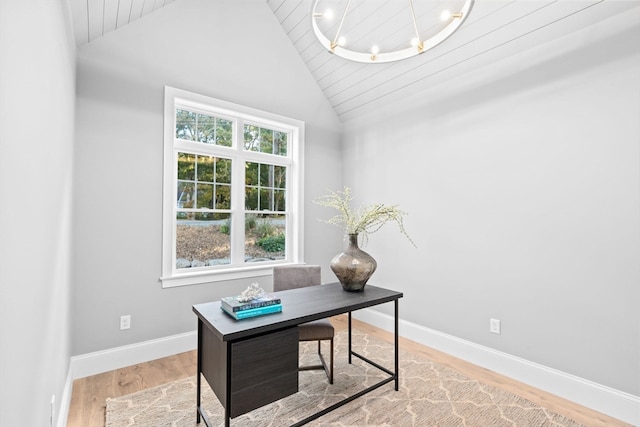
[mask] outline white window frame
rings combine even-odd
[[[163,288],[253,277],[270,276],[275,265],[303,263],[304,248],[303,243],[303,196],[304,122],[248,107],[171,87],[165,86],[164,125],[163,213],[162,273],[160,278]],[[286,196],[287,212],[286,255],[285,259],[252,263],[244,263],[232,254],[231,264],[205,268],[191,269],[177,269],[175,261],[176,219],[176,201],[177,169],[176,164],[177,152],[195,152],[209,148],[208,144],[196,143],[204,146],[199,149],[192,144],[185,147],[185,143],[175,138],[176,109],[181,107],[198,110],[233,121],[235,135],[232,147],[215,146],[213,149],[221,156],[232,159],[232,200],[231,212],[233,219],[232,228],[239,227],[244,231],[244,168],[239,167],[246,161],[255,161],[264,163],[264,153],[258,154],[243,149],[243,122],[291,132],[286,157],[271,155],[270,163],[287,165],[287,192]],[[231,231],[232,248],[236,245],[244,246],[244,234]]]

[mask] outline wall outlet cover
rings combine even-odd
[[[501,330],[500,320],[496,319],[490,319],[490,332],[497,334],[499,334],[501,333],[500,329]]]

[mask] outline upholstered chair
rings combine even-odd
[[[298,370],[311,370],[320,369],[324,370],[328,378],[330,384],[333,384],[334,346],[334,336],[335,334],[334,327],[327,318],[298,325],[299,335],[299,341],[318,341],[318,354],[321,364],[300,366]],[[288,266],[277,266],[273,268],[273,283],[274,291],[279,291],[305,287],[310,286],[321,285],[321,270],[320,266],[314,265],[292,265]],[[330,341],[330,362],[328,366],[324,359],[321,350],[321,341]]]

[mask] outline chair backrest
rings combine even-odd
[[[273,269],[273,287],[274,291],[279,291],[317,285],[321,285],[321,267],[317,265],[291,265],[287,266],[275,266]]]

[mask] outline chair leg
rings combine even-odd
[[[333,384],[334,360],[334,339],[332,338],[328,341],[330,341],[330,358],[328,366],[322,354],[321,349],[321,340],[317,340],[318,344],[318,354],[321,364],[319,365],[299,366],[299,371],[310,370],[314,370],[319,369],[324,370],[330,384]]]

